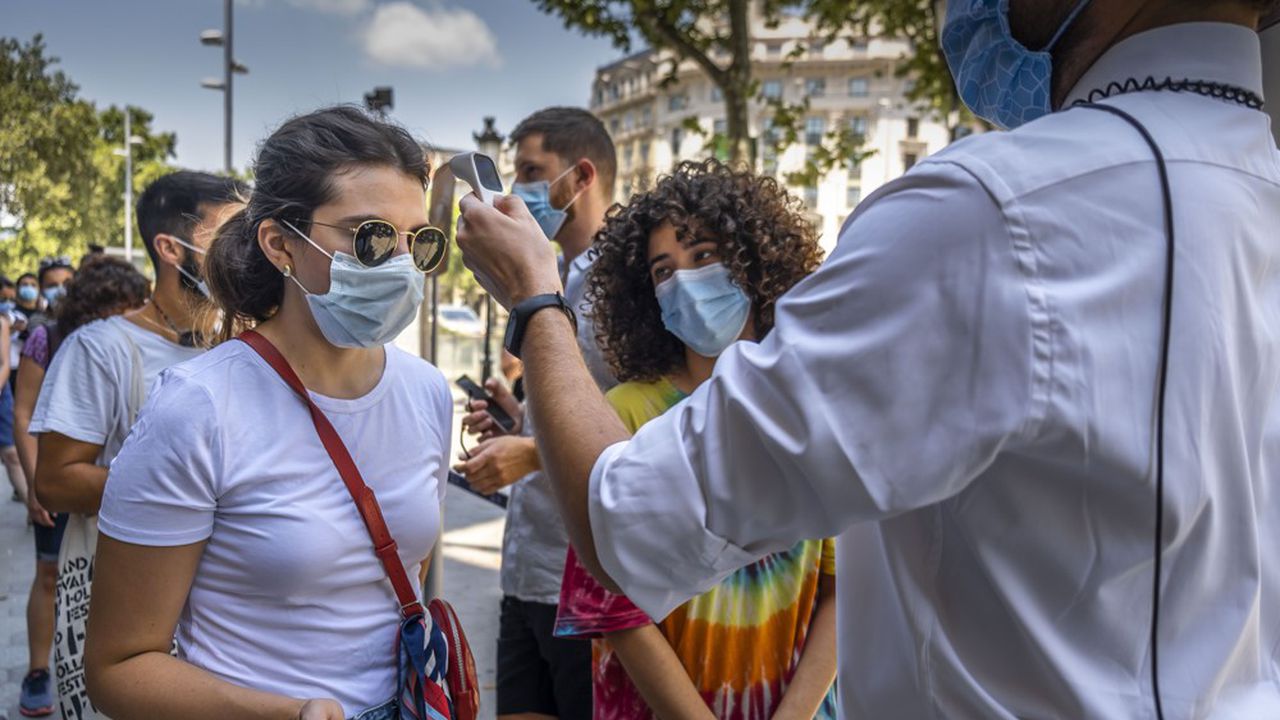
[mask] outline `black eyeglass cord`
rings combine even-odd
[[[1175,232],[1172,197],[1166,161],[1159,146],[1145,126],[1129,113],[1109,105],[1083,104],[1079,107],[1107,112],[1122,118],[1138,130],[1155,156],[1162,190],[1167,243],[1162,314],[1161,358],[1159,364],[1157,398],[1157,426],[1155,430],[1155,493],[1154,554],[1152,608],[1150,631],[1152,693],[1157,720],[1164,720],[1159,675],[1159,623],[1162,574],[1165,434],[1165,414],[1172,319],[1172,306],[1174,287],[1175,251]]]
[[[1093,105],[1104,99],[1137,92],[1154,91],[1187,92],[1239,104],[1254,110],[1262,110],[1265,104],[1261,96],[1254,92],[1234,85],[1194,79],[1174,79],[1168,76],[1163,80],[1158,80],[1152,75],[1144,79],[1130,78],[1118,82],[1112,81],[1104,88],[1097,88],[1090,91],[1086,99],[1078,101],[1073,105],[1080,106]]]

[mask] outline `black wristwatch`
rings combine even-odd
[[[533,296],[517,304],[510,312],[504,342],[505,349],[516,358],[520,358],[522,345],[530,318],[539,311],[549,308],[558,308],[566,314],[574,328],[575,334],[577,330],[577,319],[572,307],[561,292]]]

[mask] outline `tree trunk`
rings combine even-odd
[[[749,10],[749,0],[729,0],[730,39],[732,59],[728,72],[727,87],[722,87],[726,110],[726,122],[731,164],[738,168],[754,169],[755,160],[750,136],[749,99],[748,95],[752,84]]]
[[[754,169],[754,161],[749,124],[749,100],[740,88],[730,88],[723,91],[726,111],[727,140],[729,144],[729,163],[736,167]]]

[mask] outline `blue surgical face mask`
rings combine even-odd
[[[11,314],[16,308],[16,304],[12,301],[0,301],[0,314]]]
[[[207,284],[204,280],[198,277],[198,268],[195,264],[193,258],[189,255],[190,267],[183,267],[189,263],[183,262],[173,267],[182,275],[185,281],[183,285],[187,288],[200,294],[203,298],[208,299],[210,295]],[[175,236],[168,236],[174,241],[194,254],[207,255],[206,250]]]
[[[38,288],[33,285],[22,285],[17,290],[17,296],[18,300],[29,305],[37,300],[40,294]]]
[[[416,317],[424,297],[424,274],[418,271],[409,254],[394,256],[376,267],[364,267],[354,256],[341,252],[330,254],[286,221],[282,222],[322,253],[331,258],[329,291],[322,295],[312,294],[296,277],[290,276],[303,292],[316,322],[325,338],[333,345],[341,347],[362,348],[378,347],[392,342]]]
[[[512,194],[521,197],[546,236],[550,240],[554,240],[568,217],[567,209],[581,196],[581,191],[574,196],[564,208],[557,209],[552,206],[550,198],[550,188],[565,177],[577,167],[575,165],[566,170],[553,180],[522,183],[513,183]]]
[[[662,312],[663,325],[674,335],[697,353],[705,357],[717,357],[731,344],[739,338],[746,326],[751,307],[750,300],[742,289],[734,284],[728,268],[718,263],[694,270],[678,270],[669,278],[656,287],[655,294]]]
[[[50,307],[54,306],[65,296],[66,292],[65,287],[61,285],[57,285],[46,288],[41,293]]]
[[[1080,0],[1045,48],[1038,52],[1029,50],[1013,38],[1009,24],[1009,0],[950,0],[941,40],[944,53],[962,99],[975,114],[1005,129],[1012,129],[1051,112],[1052,49],[1090,1]]]

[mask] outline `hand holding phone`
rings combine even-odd
[[[508,434],[515,432],[517,427],[516,420],[500,406],[494,398],[484,388],[477,384],[467,376],[463,375],[454,382],[466,393],[472,402],[482,401],[486,404],[484,410],[503,431]]]

